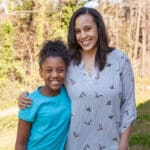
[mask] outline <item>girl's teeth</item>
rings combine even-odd
[[[54,84],[58,84],[58,81],[53,81],[50,83]]]

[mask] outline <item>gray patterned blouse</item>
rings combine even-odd
[[[78,66],[72,64],[69,66],[68,73],[66,81],[66,87],[69,95],[71,99],[72,114],[69,132],[68,139],[66,146],[66,150],[118,150],[118,147],[121,133],[125,131],[131,124],[136,118],[135,94],[134,93],[134,79],[132,69],[129,61],[127,55],[123,51],[117,50],[113,50],[107,57],[107,63],[103,71],[99,71],[96,67],[90,77],[88,73],[84,68],[84,64],[83,62]]]

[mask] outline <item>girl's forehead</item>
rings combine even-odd
[[[59,56],[49,56],[44,60],[47,61],[63,61],[63,57]]]
[[[47,58],[46,58],[42,65],[42,67],[63,67],[61,66],[65,67],[65,65],[66,67],[65,62],[62,57],[49,57]]]
[[[42,64],[50,63],[55,62],[63,62],[63,59],[62,58],[57,56],[58,57],[54,56],[49,56],[44,59]]]

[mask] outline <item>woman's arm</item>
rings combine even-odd
[[[28,92],[24,92],[20,94],[18,98],[18,106],[20,109],[24,109],[31,105],[32,101],[30,97],[29,99],[27,96]]]
[[[129,144],[129,140],[131,132],[132,125],[130,125],[122,134],[121,132],[121,137],[120,141],[119,150],[128,150]]]
[[[27,122],[23,120],[19,119],[17,133],[16,143],[15,146],[15,150],[26,150],[27,143],[31,127],[31,123]]]
[[[135,101],[135,92],[134,77],[132,67],[128,58],[127,55],[123,55],[125,56],[122,56],[122,67],[120,75],[121,76],[122,84],[122,92],[121,107],[121,127],[120,125],[121,137],[119,146],[119,150],[128,150],[129,144],[129,137],[130,139],[131,129],[133,124],[137,116],[136,106]]]

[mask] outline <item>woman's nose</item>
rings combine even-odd
[[[82,37],[80,38],[85,38],[86,37],[86,33],[83,31],[82,31],[80,36]]]

